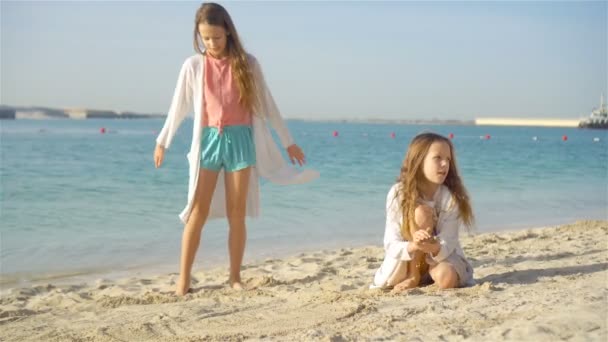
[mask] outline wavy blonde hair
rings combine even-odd
[[[248,56],[241,43],[238,34],[231,18],[226,9],[217,3],[208,2],[202,4],[196,12],[194,30],[194,47],[197,52],[201,54],[205,54],[204,47],[198,28],[200,24],[205,24],[223,27],[227,32],[227,43],[226,47],[228,56],[230,58],[233,75],[240,93],[239,98],[239,103],[246,109],[253,112],[258,108],[257,87],[251,65],[249,63]]]
[[[464,224],[468,231],[470,231],[474,221],[474,217],[470,203],[469,195],[464,186],[457,169],[456,158],[453,145],[450,140],[438,134],[432,133],[423,133],[414,137],[409,146],[397,181],[401,186],[397,192],[397,198],[401,200],[400,205],[403,215],[403,223],[401,227],[401,233],[404,239],[408,241],[412,240],[411,232],[413,227],[415,227],[414,214],[418,199],[422,197],[421,196],[418,185],[424,178],[423,167],[423,163],[431,145],[435,142],[444,142],[449,146],[451,157],[448,173],[444,182],[450,191],[459,208],[459,217]]]

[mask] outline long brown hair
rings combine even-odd
[[[226,9],[217,3],[208,2],[202,4],[196,13],[194,31],[194,48],[199,54],[204,54],[202,40],[198,29],[199,25],[204,23],[210,25],[223,27],[228,34],[226,47],[228,56],[230,58],[233,75],[240,93],[239,101],[242,106],[254,113],[258,104],[256,93],[257,88],[252,70],[248,60],[247,54],[242,45],[235,27],[231,18]]]
[[[451,157],[448,173],[444,182],[450,191],[459,208],[459,215],[467,230],[471,229],[474,219],[469,197],[458,172],[455,153],[453,145],[450,140],[438,134],[432,133],[423,133],[414,137],[409,146],[397,181],[401,186],[397,193],[397,198],[401,199],[400,205],[403,215],[403,221],[401,229],[401,233],[404,239],[411,241],[411,227],[414,227],[414,214],[418,201],[421,196],[418,185],[424,179],[423,168],[423,163],[431,145],[435,142],[444,142],[449,146]]]

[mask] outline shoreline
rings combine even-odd
[[[179,270],[178,259],[176,253],[175,262],[158,264],[153,262],[144,262],[140,264],[134,264],[118,269],[109,264],[98,267],[85,267],[50,271],[52,272],[16,272],[4,274],[0,272],[0,295],[17,288],[43,285],[52,282],[63,285],[72,284],[90,284],[100,280],[116,281],[130,277],[147,277],[170,274]],[[246,254],[244,266],[252,264],[257,264],[269,259],[280,259],[289,258],[301,253],[328,252],[345,248],[369,248],[382,247],[382,232],[378,232],[375,243],[359,241],[353,244],[345,245],[339,242],[330,243],[323,246],[314,245],[307,245],[301,248],[294,250],[290,248],[264,255],[255,254],[250,257]],[[531,229],[542,229],[557,226],[571,224],[578,221],[591,220],[603,220],[596,217],[580,218],[553,220],[547,224],[516,223],[512,225],[501,225],[501,228],[481,231],[474,231],[471,236],[486,234],[506,234]],[[212,260],[195,260],[194,270],[211,270],[228,267],[228,253],[226,249],[224,255],[216,257]],[[467,238],[466,233],[461,232],[461,239]]]
[[[369,339],[408,340],[416,337],[425,340],[543,340],[604,341],[608,335],[605,304],[608,298],[608,252],[607,248],[608,221],[586,220],[564,225],[500,232],[482,233],[461,239],[465,253],[474,266],[476,285],[466,288],[440,291],[433,285],[411,290],[402,295],[367,290],[373,274],[383,259],[383,249],[381,245],[301,253],[285,258],[272,258],[243,265],[243,278],[248,290],[241,292],[230,290],[226,283],[228,272],[225,267],[193,272],[193,292],[180,299],[171,293],[177,277],[175,273],[143,278],[133,277],[113,281],[98,279],[94,284],[62,285],[49,284],[9,290],[0,301],[0,340],[51,341],[74,340],[101,341],[130,340],[169,341],[262,339],[267,340],[346,340]],[[432,330],[419,322],[435,322]]]

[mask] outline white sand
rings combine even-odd
[[[396,295],[366,289],[384,254],[380,246],[308,253],[282,260],[270,260],[245,267],[242,275],[250,289],[241,293],[229,290],[225,282],[227,270],[219,269],[195,273],[194,293],[180,299],[172,295],[175,274],[146,279],[102,280],[87,285],[57,286],[50,285],[11,290],[0,300],[0,341],[212,341],[269,340],[326,341],[359,340],[453,341],[466,339],[480,341],[514,340],[519,341],[607,341],[608,291],[608,221],[586,221],[564,226],[494,234],[485,234],[463,239],[463,246],[475,269],[476,287],[440,291],[433,285]]]

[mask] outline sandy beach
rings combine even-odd
[[[0,310],[0,341],[231,341],[254,340],[339,341],[348,340],[456,341],[461,340],[486,341],[510,340],[523,341],[606,341],[608,306],[608,221],[580,221],[573,224],[500,233],[486,233],[462,238],[463,246],[475,269],[476,286],[451,290],[439,290],[434,284],[398,295],[367,289],[374,272],[382,260],[383,250],[380,245],[301,254],[282,259],[271,259],[244,266],[243,277],[249,289],[242,292],[231,291],[226,285],[227,269],[197,270],[194,275],[194,292],[181,299],[171,294],[177,275],[171,274],[145,279],[132,278],[115,281],[100,279],[88,284],[60,285],[49,284],[19,289],[3,289]]]

